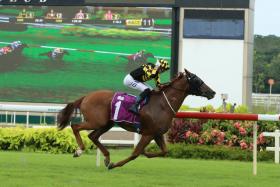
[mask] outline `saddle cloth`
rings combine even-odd
[[[125,122],[133,124],[140,124],[140,119],[139,115],[136,115],[129,111],[128,109],[134,104],[136,100],[136,96],[121,92],[116,92],[111,102],[111,120],[113,120],[115,122]],[[140,108],[142,108],[144,104],[143,101],[140,105]]]

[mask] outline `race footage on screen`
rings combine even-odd
[[[46,102],[57,103],[65,103],[96,89],[107,89],[127,91],[123,85],[122,81],[126,73],[146,62],[155,63],[157,58],[163,58],[170,61],[171,49],[171,18],[172,10],[168,8],[109,7],[75,6],[10,6],[0,6],[0,101]],[[163,75],[163,81],[169,79],[169,74]]]

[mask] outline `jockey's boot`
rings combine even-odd
[[[143,99],[139,96],[137,96],[136,101],[129,109],[129,111],[133,113],[138,115],[139,113],[139,109],[138,108],[140,103]]]
[[[136,101],[129,109],[129,111],[137,115],[139,114],[139,106],[142,101],[149,95],[151,91],[150,89],[148,89],[144,90],[138,97],[137,95]]]

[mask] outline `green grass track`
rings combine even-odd
[[[225,161],[199,160],[185,160],[162,158],[148,159],[142,156],[131,162],[123,167],[108,171],[103,165],[98,168],[95,165],[96,155],[83,155],[79,158],[74,158],[68,154],[58,155],[39,153],[5,152],[0,152],[0,186],[7,187],[73,187],[138,187],[231,187],[274,187],[279,186],[280,171],[280,166],[273,163],[258,163],[258,176],[252,176],[252,162]],[[111,155],[113,161],[117,161],[126,157],[131,152],[126,150],[113,150]]]

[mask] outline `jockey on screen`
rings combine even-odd
[[[160,87],[161,83],[160,82],[160,73],[167,71],[169,68],[168,62],[166,60],[160,59],[161,60],[157,60],[156,64],[147,63],[134,70],[124,78],[124,85],[130,88],[138,90],[142,92],[138,97],[137,96],[136,102],[129,110],[134,113],[138,115],[138,109],[139,105],[150,93],[152,89],[152,87],[145,83],[145,82],[149,80],[154,79],[157,87]]]
[[[135,61],[140,58],[142,58],[145,52],[145,50],[141,50],[139,51],[134,55],[134,59],[133,60]]]
[[[18,48],[22,45],[22,42],[20,41],[15,41],[11,43],[10,46],[12,49],[13,50],[17,49]]]
[[[52,52],[52,58],[54,58],[55,60],[56,57],[64,52],[63,49],[59,48],[55,48]]]
[[[0,51],[0,55],[6,55],[8,53],[12,52],[12,48],[8,46],[1,48]]]

